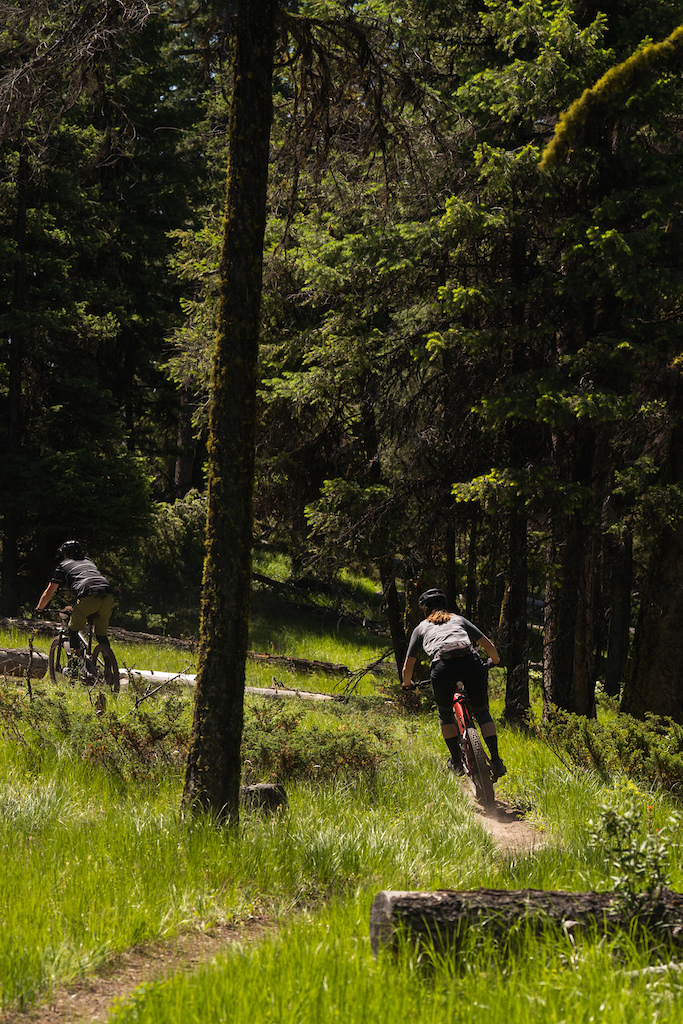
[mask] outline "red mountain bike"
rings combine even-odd
[[[476,798],[485,810],[492,810],[495,805],[492,768],[472,715],[464,691],[457,689],[453,698],[453,711],[458,731],[458,738],[461,758],[467,780]],[[431,685],[429,679],[411,683],[410,689],[416,689]]]

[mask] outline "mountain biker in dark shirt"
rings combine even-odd
[[[475,651],[475,645],[482,647],[493,664],[498,664],[500,659],[494,644],[472,623],[461,615],[447,612],[447,597],[442,591],[431,589],[419,596],[419,603],[425,618],[412,632],[403,669],[402,686],[407,689],[410,685],[415,664],[421,650],[430,660],[430,676],[443,736],[451,756],[450,763],[455,771],[462,772],[462,764],[458,742],[458,730],[452,708],[452,701],[459,682],[463,686],[490,753],[495,778],[501,778],[508,771],[500,758],[496,728],[488,707],[488,676],[487,667]]]
[[[76,598],[69,622],[69,642],[72,650],[77,651],[80,646],[79,631],[85,628],[88,618],[93,615],[97,642],[101,645],[109,645],[107,633],[113,608],[113,590],[106,578],[101,574],[94,563],[84,556],[80,542],[72,540],[63,543],[56,554],[59,562],[48,585],[36,605],[36,612],[44,610],[60,586],[63,585],[72,590]]]

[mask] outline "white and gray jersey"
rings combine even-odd
[[[475,644],[483,634],[476,626],[464,617],[455,613],[451,613],[448,622],[437,624],[433,623],[426,619],[419,623],[411,635],[407,653],[408,657],[418,657],[421,648],[430,660],[434,658],[440,648],[449,643],[463,642]]]

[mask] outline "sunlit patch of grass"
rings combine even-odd
[[[373,957],[368,939],[368,899],[362,897],[334,902],[324,914],[305,914],[281,924],[280,932],[251,947],[237,946],[227,950],[224,957],[193,974],[179,974],[169,981],[144,986],[116,1009],[111,1019],[119,1024],[154,1024],[161,1019],[170,1024],[193,1020],[229,1021],[233,1024],[249,1024],[254,1020],[324,1024],[343,1020],[352,1024],[388,1024],[397,1020],[428,1024],[486,1019],[494,1024],[528,1024],[529,1019],[556,1021],[599,1020],[608,1024],[651,1024],[653,1019],[679,1019],[683,1003],[677,970],[665,968],[654,978],[649,972],[653,952],[633,944],[627,937],[607,942],[587,940],[577,947],[566,937],[526,932],[502,950],[501,943],[475,931],[463,939],[455,956],[442,956],[404,944],[397,957],[387,953]]]

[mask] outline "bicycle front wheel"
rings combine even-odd
[[[66,648],[66,637],[63,635],[58,635],[53,640],[49,648],[48,661],[48,668],[50,680],[54,684],[62,684],[67,681],[73,684],[74,680],[73,675],[72,666],[69,659],[69,653]]]
[[[90,661],[90,667],[93,677],[92,684],[97,685],[103,683],[110,686],[113,693],[118,693],[120,689],[120,677],[118,664],[115,655],[109,646],[103,645],[97,645],[93,651]]]
[[[495,804],[495,799],[490,769],[479,734],[474,726],[468,726],[466,730],[464,747],[468,777],[476,797],[485,810],[491,810]]]

